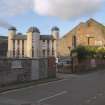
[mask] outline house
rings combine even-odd
[[[71,50],[75,48],[80,45],[87,46],[97,46],[104,47],[105,45],[105,26],[102,24],[93,19],[89,19],[88,21],[84,22],[82,22],[69,32],[61,38],[59,44],[60,42],[59,51],[59,56],[69,56],[70,54],[70,50]]]

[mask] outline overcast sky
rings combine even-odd
[[[102,23],[105,24],[105,0],[7,0],[0,0],[0,34],[2,35],[6,35],[8,27],[11,26],[16,26],[16,27],[20,33],[21,32],[25,33],[30,26],[37,26],[40,30],[42,35],[43,34],[48,34],[53,26],[57,26],[60,28],[61,32],[61,36],[68,32],[69,31],[76,25],[79,23],[79,22],[88,20],[89,18],[93,18]]]

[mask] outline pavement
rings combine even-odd
[[[49,82],[56,81],[62,79],[62,77],[60,78],[61,77],[57,78],[49,78],[38,80],[33,81],[29,82],[17,83],[16,85],[16,83],[5,86],[1,88],[0,89],[0,93],[7,91],[9,91],[19,89],[28,87],[33,86],[40,84],[46,83]]]
[[[61,76],[59,77],[63,79],[62,80],[50,82],[42,84],[36,85],[37,86],[32,86],[25,88],[8,91],[0,94],[0,105],[105,105],[105,70],[101,70],[99,71],[93,72],[86,74],[72,75],[74,74],[65,75],[67,74],[57,74],[57,76]]]

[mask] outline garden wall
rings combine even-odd
[[[57,67],[58,71],[58,72],[63,73],[78,73],[82,72],[80,73],[84,72],[96,70],[100,70],[105,69],[105,59],[85,59],[81,61],[78,61],[78,64],[76,59],[76,61],[73,61],[73,64],[63,65],[61,65]]]
[[[48,58],[32,59],[14,59],[0,58],[0,86],[4,85],[13,84],[11,83],[26,82],[35,80],[44,79],[50,77],[52,77],[50,78],[56,77],[56,67],[54,67],[55,65],[55,59],[53,58]],[[52,69],[50,70],[48,69],[52,67],[49,66],[53,66],[53,71]],[[49,61],[51,61],[51,64],[49,64]]]
[[[76,70],[76,72],[83,72],[87,71],[98,70],[105,69],[105,59],[85,59],[87,60],[82,60],[81,63],[80,61]]]

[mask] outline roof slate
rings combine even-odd
[[[16,34],[12,40],[27,40],[27,35],[17,34],[17,36]],[[51,35],[40,35],[40,40],[54,40],[53,36]],[[7,40],[8,40],[8,37],[6,36],[0,36],[0,39]]]
[[[13,39],[14,40],[27,40],[27,36],[25,35],[15,35]]]
[[[52,35],[40,35],[40,40],[53,40],[54,39]]]

